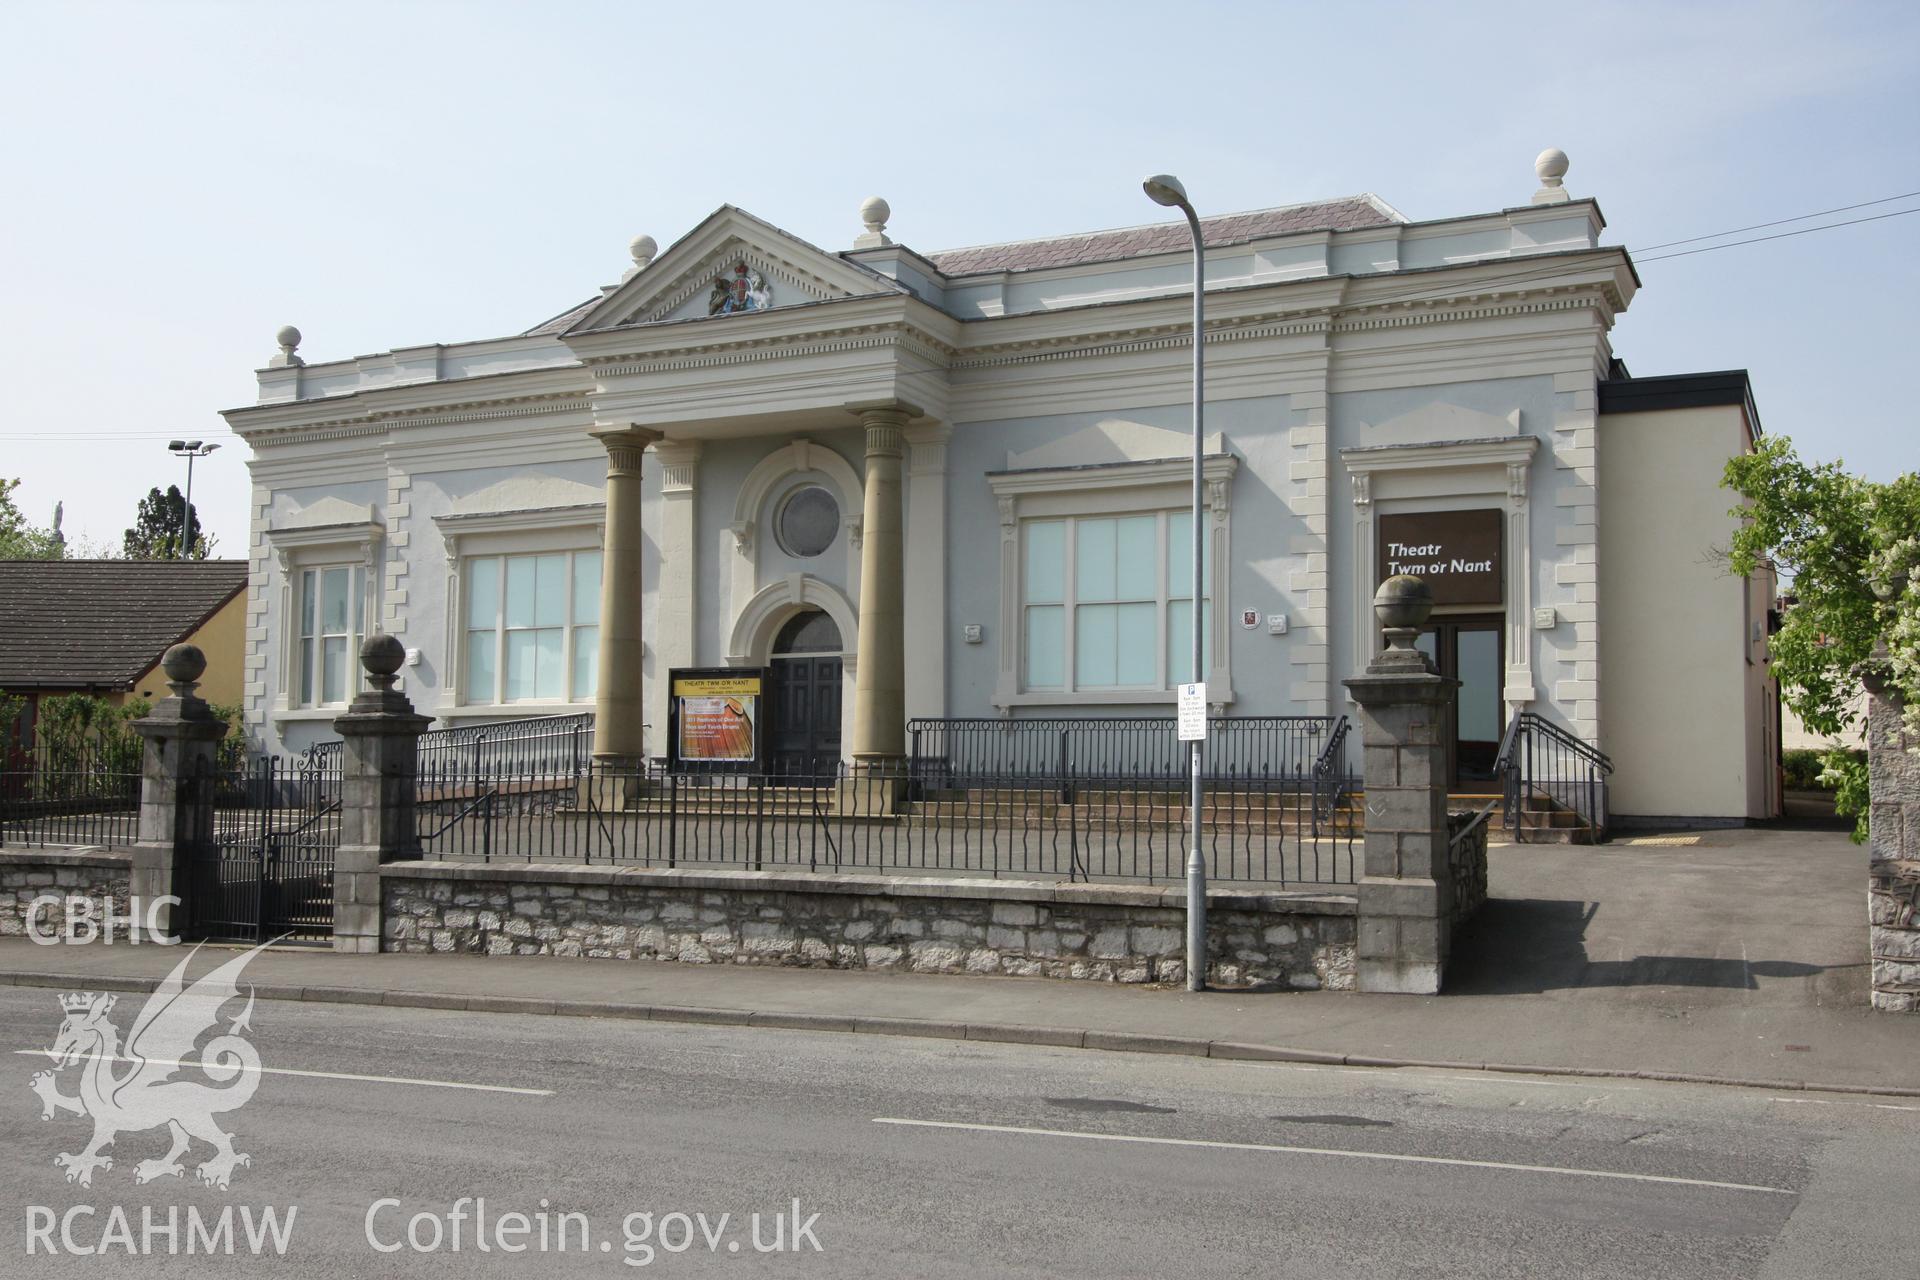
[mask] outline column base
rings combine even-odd
[[[589,775],[579,783],[579,804],[590,809],[615,811],[633,808],[650,792],[650,782],[645,759],[633,757],[595,756]]]
[[[836,786],[836,811],[844,816],[891,816],[903,811],[907,793],[907,772],[905,756],[856,757],[848,773]]]

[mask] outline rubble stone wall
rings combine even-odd
[[[1134,983],[1177,983],[1184,980],[1184,896],[1180,888],[1075,885],[952,879],[562,866],[409,862],[383,865],[383,951],[572,956],[701,964],[745,964],[1046,977]],[[1285,894],[1229,889],[1209,893],[1209,980],[1222,986],[1352,989],[1355,928],[1353,898],[1336,894]]]

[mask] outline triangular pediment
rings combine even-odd
[[[453,501],[449,514],[455,517],[486,515],[523,511],[550,510],[596,505],[604,501],[604,489],[559,476],[529,472],[501,480]]]
[[[845,298],[903,291],[895,281],[820,249],[740,209],[725,205],[615,289],[569,328],[570,334],[620,327],[702,318],[727,319],[762,311]]]
[[[1126,419],[1108,418],[1025,452],[1008,452],[1008,470],[1028,470],[1166,460],[1190,456],[1192,449],[1192,432],[1165,428]],[[1221,448],[1221,435],[1213,432],[1204,442],[1207,453],[1218,453]]]

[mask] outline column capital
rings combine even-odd
[[[609,457],[609,477],[641,474],[643,452],[664,438],[664,432],[632,424],[615,426],[595,427],[588,433],[601,442]]]
[[[662,475],[661,485],[663,493],[690,492],[694,489],[697,464],[703,449],[703,442],[699,440],[676,439],[662,440],[655,444],[653,451]]]

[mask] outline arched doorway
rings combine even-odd
[[[776,774],[796,777],[829,775],[837,770],[841,752],[843,643],[839,629],[824,610],[808,609],[794,615],[781,626],[771,646],[769,700],[773,715],[770,729],[769,766]]]

